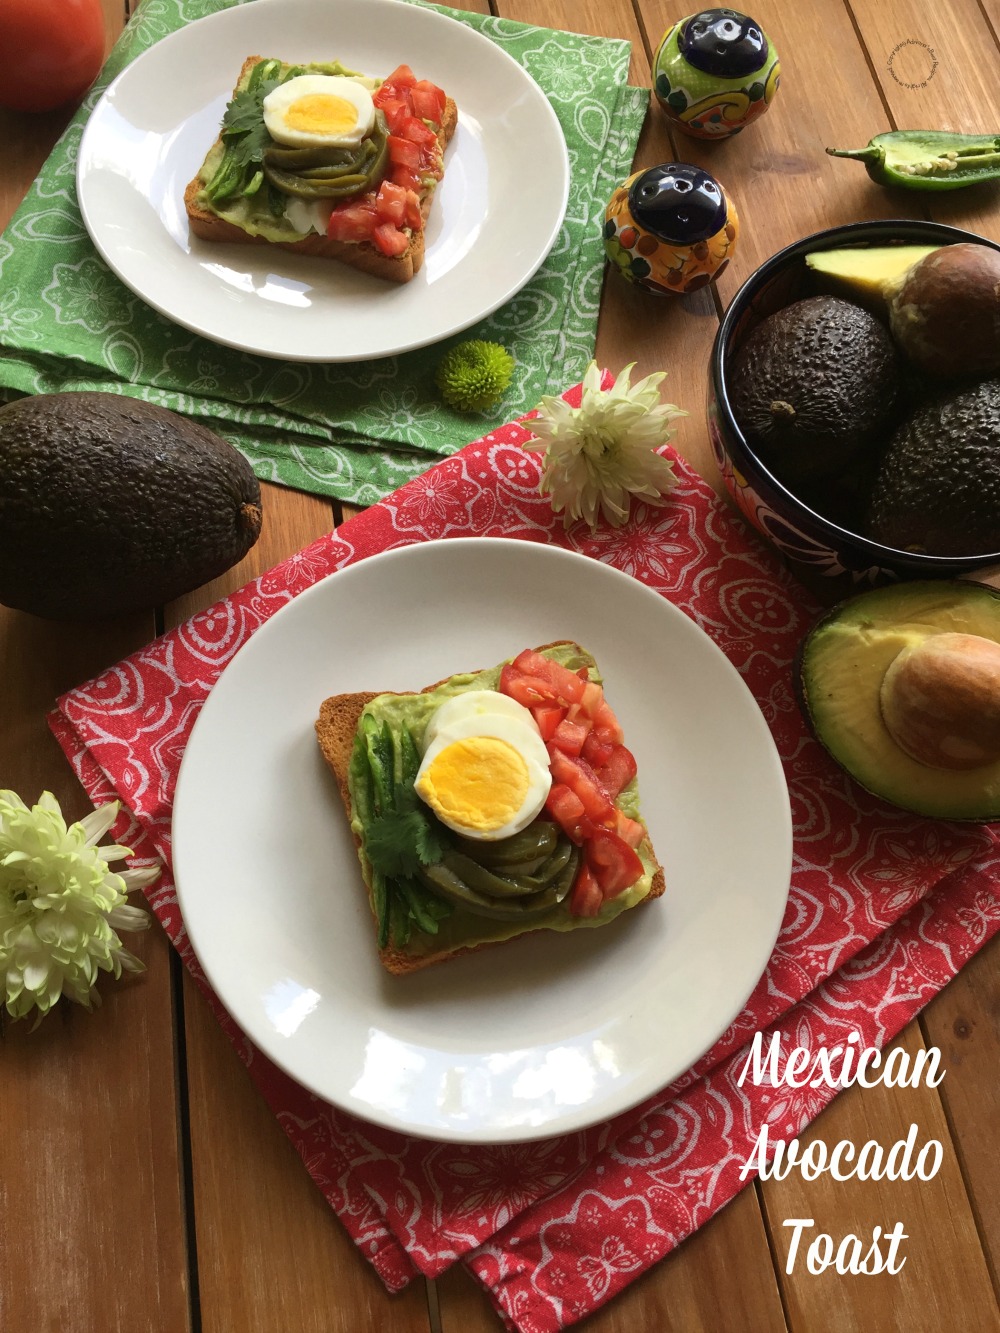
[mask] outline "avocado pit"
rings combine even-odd
[[[926,636],[902,649],[891,663],[882,680],[879,701],[883,722],[896,744],[915,761],[944,770],[969,770],[1000,760],[1000,643],[972,633],[944,632]]]

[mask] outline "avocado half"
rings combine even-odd
[[[800,654],[798,682],[801,704],[816,736],[837,763],[870,792],[904,809],[936,818],[984,822],[1000,821],[1000,751],[996,737],[1000,720],[1000,590],[973,582],[941,580],[905,583],[863,593],[835,607],[810,632]],[[907,702],[916,712],[917,724],[937,725],[941,717],[965,709],[961,730],[974,741],[987,736],[983,757],[962,750],[961,740],[953,747],[962,766],[945,767],[915,759],[891,732],[885,717],[896,718],[887,693],[906,661],[928,661],[938,674],[930,688],[910,688]]]

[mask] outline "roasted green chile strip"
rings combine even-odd
[[[325,160],[314,161],[315,150],[305,150],[311,155],[308,164],[292,165],[288,150],[265,149],[263,156],[263,171],[269,182],[283,194],[304,199],[343,198],[373,189],[380,183],[386,172],[388,161],[388,131],[383,114],[378,110],[372,131],[346,159],[342,150],[329,149]]]
[[[476,860],[482,865],[497,870],[500,874],[522,873],[529,874],[536,870],[556,848],[559,838],[558,826],[547,820],[535,820],[522,831],[496,841],[487,841],[458,837],[454,840],[457,849]]]
[[[572,886],[579,862],[579,849],[573,847],[570,858],[559,877],[545,890],[518,897],[491,897],[476,891],[444,863],[423,867],[419,878],[427,888],[475,915],[505,920],[529,920],[534,916],[542,916],[563,900]]]
[[[943,131],[920,130],[916,131],[894,131],[875,136],[865,148],[856,150],[826,148],[829,155],[862,161],[871,179],[882,185],[929,191],[953,190],[981,182],[1000,179],[1000,136],[963,134]]]

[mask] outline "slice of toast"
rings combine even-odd
[[[425,231],[435,192],[433,188],[423,192],[421,199],[422,228],[412,232],[408,248],[398,256],[385,256],[370,241],[343,242],[315,233],[293,242],[278,242],[249,232],[215,212],[199,196],[205,183],[201,173],[204,166],[185,188],[184,203],[191,233],[204,241],[269,246],[312,257],[344,263],[384,280],[402,283],[409,282],[422,266],[425,248]],[[457,127],[457,105],[448,97],[437,136],[443,154]],[[257,55],[246,58],[233,92],[244,86],[252,69],[263,57]]]
[[[315,728],[322,755],[334,776],[349,824],[353,821],[354,811],[348,776],[355,737],[362,712],[371,701],[386,691],[350,693],[332,696],[322,702]],[[391,943],[378,951],[380,962],[391,973],[398,975],[409,973],[439,962],[500,944],[506,940],[493,940],[462,947],[416,954],[396,947]],[[648,833],[641,849],[655,866],[651,886],[645,897],[635,906],[640,906],[661,896],[665,889],[664,871],[656,859]],[[352,828],[352,835],[359,857],[366,888],[370,889],[367,862],[361,854],[361,839]],[[517,937],[543,932],[544,927],[528,927],[517,933]],[[446,682],[440,681],[426,687],[421,693],[430,693]],[[559,646],[555,643],[546,645],[536,651]]]

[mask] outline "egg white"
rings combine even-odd
[[[262,100],[264,127],[277,143],[294,147],[355,147],[374,128],[375,110],[370,92],[357,81],[349,77],[328,75],[301,75],[292,78],[277,87]],[[343,112],[345,103],[349,109],[346,118],[337,117],[337,123],[324,124],[322,99],[311,103],[309,99],[335,98],[337,105],[328,109]],[[303,111],[311,106],[313,114],[306,116]]]
[[[468,690],[453,696],[440,705],[429,720],[424,736],[424,745],[428,746],[438,736],[456,724],[464,724],[468,719],[505,718],[512,720],[540,738],[537,726],[530,710],[516,700],[495,690]],[[545,755],[536,750],[542,763],[547,762]]]

